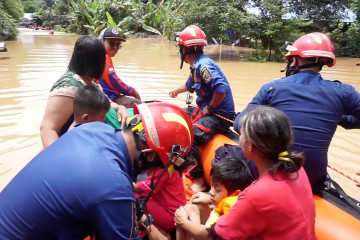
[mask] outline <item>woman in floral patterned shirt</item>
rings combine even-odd
[[[78,39],[75,44],[73,53],[67,70],[55,83],[52,88],[47,104],[42,122],[40,128],[40,133],[44,149],[55,141],[70,128],[71,128],[74,120],[73,115],[73,104],[76,91],[80,86],[87,85],[93,85],[101,89],[101,87],[96,80],[102,76],[105,64],[105,49],[101,41],[92,36],[83,36]],[[111,107],[117,111],[117,116],[124,126],[129,115],[125,107],[112,102],[111,103]]]

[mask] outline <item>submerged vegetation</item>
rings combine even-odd
[[[104,27],[118,27],[125,35],[144,33],[151,35],[161,35],[173,41],[175,32],[181,31],[186,25],[195,24],[204,30],[210,43],[218,43],[238,45],[256,49],[250,59],[256,61],[282,61],[285,42],[294,40],[305,33],[319,31],[328,34],[333,40],[338,56],[360,57],[360,0],[325,0],[321,1],[313,0],[166,0],[0,0],[0,40],[15,38],[17,33],[16,26],[25,11],[32,13],[33,24],[51,27],[61,31],[74,32],[80,34],[90,34],[97,35]]]

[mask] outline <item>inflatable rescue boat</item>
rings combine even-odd
[[[314,195],[314,199],[316,208],[316,221],[315,226],[316,236],[318,240],[353,240],[360,239],[360,206],[358,205],[352,206],[346,202],[346,198],[345,193],[339,192],[332,188],[333,189],[324,190],[320,195]],[[227,136],[218,134],[204,146],[201,149],[201,157],[202,157],[205,179],[208,184],[210,183],[210,176],[211,162],[214,158],[216,149],[225,144],[237,144],[238,135],[232,132]],[[187,194],[191,194],[190,192],[186,189]],[[187,188],[186,183],[184,188]],[[350,199],[355,202],[355,199]]]
[[[314,199],[316,208],[316,216],[315,229],[317,240],[360,240],[360,207],[356,205],[352,207],[344,200],[344,196],[333,189],[325,190],[320,195],[314,195]],[[237,144],[238,135],[232,131],[227,136],[218,134],[204,146],[200,148],[203,164],[205,181],[210,185],[210,175],[211,163],[215,155],[215,150],[224,145],[225,144]],[[185,190],[188,199],[192,195],[191,187],[191,181],[185,177],[184,182]],[[84,240],[90,240],[89,236]]]

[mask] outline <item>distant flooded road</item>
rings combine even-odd
[[[8,52],[0,54],[0,192],[16,173],[41,150],[41,143],[39,135],[39,129],[49,91],[54,82],[64,73],[67,67],[77,35],[54,32],[53,36],[46,30],[20,29],[20,34],[17,41],[6,41]],[[118,75],[126,82],[138,90],[143,100],[157,100],[170,102],[184,107],[186,94],[180,95],[178,99],[171,99],[167,93],[185,82],[189,74],[187,63],[180,71],[180,58],[177,47],[166,40],[156,39],[129,39],[113,60]],[[237,111],[241,111],[252,98],[263,84],[285,75],[279,71],[285,68],[285,63],[261,63],[245,62],[244,58],[250,53],[248,49],[233,46],[211,45],[205,48],[205,53],[213,58],[223,70],[231,84]],[[356,178],[355,172],[360,170],[360,130],[345,130],[339,127],[330,146],[329,155],[329,164]],[[356,66],[360,59],[350,58],[338,58],[335,66],[331,68],[324,67],[322,75],[325,79],[337,80],[354,85],[356,89],[360,91],[360,67]],[[353,196],[360,200],[360,188],[356,188],[354,182],[328,168],[331,176],[342,185],[349,195]]]

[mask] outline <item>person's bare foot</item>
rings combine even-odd
[[[197,192],[201,192],[206,190],[206,185],[203,178],[194,178],[193,183],[191,187],[192,191]]]

